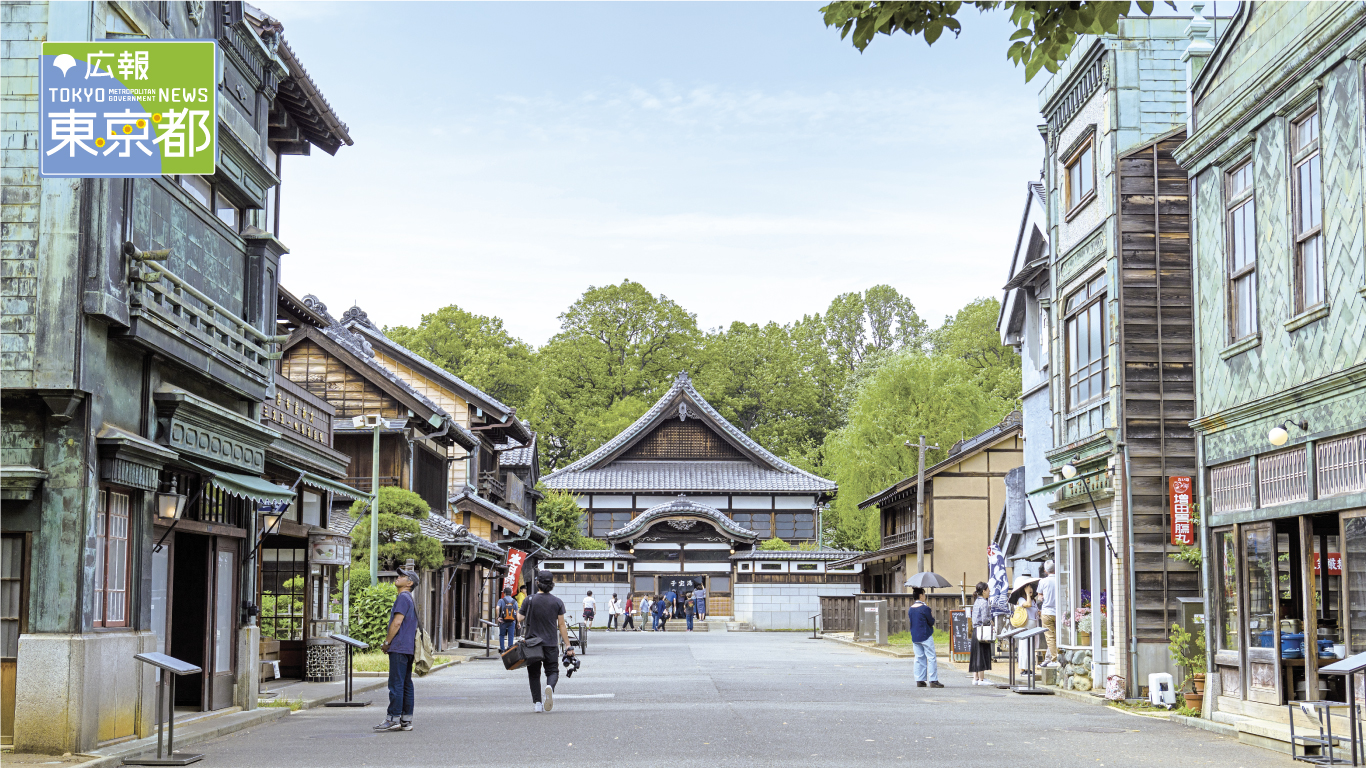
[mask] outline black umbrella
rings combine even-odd
[[[929,589],[949,587],[953,585],[943,577],[933,572],[920,572],[909,577],[903,586],[908,587],[917,587],[925,589]]]

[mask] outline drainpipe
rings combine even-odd
[[[1132,495],[1130,453],[1126,441],[1121,441],[1117,444],[1123,454],[1123,480],[1125,488],[1124,496],[1128,557],[1126,558],[1128,574],[1125,587],[1125,596],[1127,604],[1129,630],[1127,639],[1128,673],[1126,677],[1126,695],[1138,692],[1138,683],[1134,676],[1137,669],[1136,612],[1134,601],[1134,587],[1136,576],[1134,562],[1134,527],[1130,512],[1132,508]]]

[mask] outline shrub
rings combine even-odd
[[[351,611],[349,632],[353,638],[369,644],[371,648],[378,649],[386,638],[390,617],[390,612],[397,595],[397,589],[393,584],[381,582],[372,586],[366,586],[358,596],[354,597]]]
[[[788,551],[792,549],[791,545],[786,541],[780,538],[775,537],[765,541],[759,547],[759,551]]]

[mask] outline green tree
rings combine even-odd
[[[423,316],[417,327],[397,326],[384,328],[384,332],[390,339],[427,359],[497,399],[514,407],[523,407],[534,391],[538,376],[531,346],[505,331],[502,319],[473,314],[453,304]]]
[[[762,542],[759,547],[759,551],[790,551],[792,548],[791,544],[783,539],[775,537]]]
[[[537,524],[550,533],[547,549],[607,549],[606,543],[596,539],[592,539],[583,534],[586,514],[580,506],[571,492],[560,490],[552,490],[542,485],[537,485],[544,497],[537,503]]]
[[[438,568],[443,561],[442,545],[438,539],[422,534],[419,521],[428,518],[431,506],[417,494],[397,487],[381,487],[379,492],[378,551],[379,568],[391,571],[411,557],[420,571]],[[358,521],[351,533],[353,544],[353,561],[363,566],[369,563],[370,531],[370,510],[368,501],[358,500],[350,508],[349,515]]]
[[[831,302],[824,317],[826,346],[833,361],[847,371],[854,371],[868,360],[881,354],[903,349],[916,349],[921,346],[927,326],[917,313],[912,302],[890,285],[877,285],[860,294],[855,292],[841,294]]]
[[[934,44],[947,29],[957,35],[962,29],[957,17],[964,4],[982,12],[998,9],[1008,11],[1017,30],[1011,37],[1006,57],[1017,65],[1024,64],[1027,82],[1041,69],[1055,73],[1082,34],[1117,33],[1119,18],[1135,15],[1134,10],[1150,15],[1155,4],[1149,0],[1128,1],[1086,0],[1071,2],[1021,0],[960,2],[949,0],[910,1],[898,0],[855,0],[831,3],[821,8],[826,26],[839,28],[842,40],[852,32],[854,46],[862,52],[877,34],[892,35],[898,31],[913,36],[923,36],[927,44]]]
[[[1014,349],[1001,343],[997,327],[1001,304],[994,298],[980,298],[968,304],[953,316],[945,318],[944,324],[930,334],[930,346],[935,354],[955,357],[964,361],[973,370],[975,379],[993,399],[999,401],[1006,412],[1019,408],[1021,392],[1021,359]]]
[[[691,369],[701,340],[694,315],[663,295],[654,296],[640,284],[626,279],[620,284],[589,288],[560,318],[562,330],[537,352],[537,363],[542,373],[540,384],[532,395],[526,414],[534,429],[543,435],[541,454],[551,468],[562,467],[596,448],[638,418],[670,383],[677,372]]]
[[[874,549],[879,542],[876,509],[858,510],[858,504],[869,496],[916,471],[917,454],[904,446],[922,434],[942,448],[927,452],[927,467],[945,457],[948,448],[963,435],[974,435],[997,423],[1007,412],[979,386],[968,363],[955,356],[905,352],[889,356],[856,390],[845,426],[829,434],[821,449],[821,473],[837,482],[840,489],[831,509],[835,545],[857,549]]]

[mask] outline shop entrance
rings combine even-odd
[[[169,624],[169,655],[201,667],[204,671],[198,675],[186,675],[176,681],[176,706],[199,710],[221,709],[233,705],[234,665],[237,622],[237,541],[229,538],[177,532],[172,555]]]

